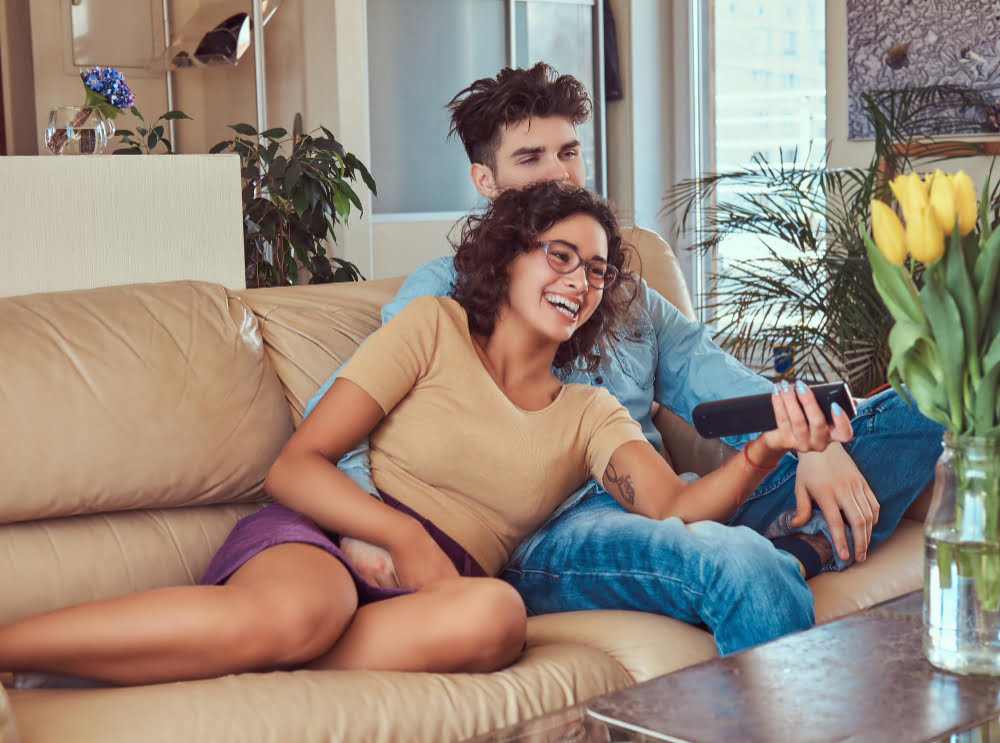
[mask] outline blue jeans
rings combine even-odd
[[[632,609],[662,614],[694,624],[704,624],[713,633],[720,653],[734,652],[810,626],[814,621],[812,596],[793,557],[775,548],[764,534],[785,533],[783,514],[795,508],[794,479],[797,458],[788,454],[726,525],[712,522],[685,524],[675,517],[660,521],[629,513],[601,489],[555,517],[519,547],[501,576],[519,590],[531,614],[586,609]],[[911,408],[890,389],[863,401],[853,422],[854,437],[846,447],[880,503],[880,519],[873,529],[871,546],[876,546],[894,530],[906,509],[932,478],[944,429]],[[815,508],[812,520],[798,531],[830,534],[821,513]],[[850,563],[836,558],[826,569],[842,569]]]

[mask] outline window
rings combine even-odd
[[[814,162],[823,156],[826,138],[825,117],[825,40],[823,0],[804,0],[791,4],[784,0],[740,0],[736,2],[715,2],[714,46],[715,170],[723,173],[751,167],[753,158],[758,153],[772,163],[796,153],[800,162],[811,155]],[[734,236],[724,241],[716,258],[718,271],[725,274],[726,261],[754,258],[767,252],[758,238]],[[783,43],[773,52],[769,41],[754,49],[739,48],[746,38],[763,41],[766,37],[762,29],[781,29]],[[733,198],[739,190],[719,190],[719,199]],[[801,39],[811,39],[809,49],[797,42]],[[753,32],[748,34],[747,19],[752,19]]]
[[[372,151],[371,170],[380,190],[372,210],[387,219],[464,214],[482,201],[468,177],[469,161],[459,141],[446,139],[450,118],[444,104],[475,79],[494,75],[508,63],[524,68],[543,60],[583,81],[595,102],[594,119],[578,128],[590,187],[603,192],[602,150],[603,138],[600,81],[597,71],[597,0],[431,0],[367,0],[370,118]]]

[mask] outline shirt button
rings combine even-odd
[[[602,376],[598,376],[595,378],[595,382],[598,384],[603,384],[603,380],[604,381]]]

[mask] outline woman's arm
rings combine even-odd
[[[778,428],[767,432],[748,443],[745,450],[731,457],[718,469],[691,483],[682,481],[651,446],[637,441],[626,443],[616,449],[603,476],[604,488],[629,510],[657,519],[676,516],[687,522],[703,520],[723,521],[731,516],[787,451],[822,451],[832,441],[848,441],[853,433],[846,414],[835,415],[833,426],[828,425],[811,391],[800,393],[791,388],[772,397]]]
[[[269,471],[265,484],[266,491],[280,503],[310,518],[324,529],[363,540],[384,547],[392,556],[402,586],[419,588],[436,579],[458,575],[453,565],[416,520],[369,495],[333,464],[347,451],[368,435],[385,416],[383,409],[369,393],[348,379],[338,378],[283,448]]]

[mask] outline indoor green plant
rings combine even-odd
[[[949,85],[924,88],[872,91],[862,96],[865,111],[876,132],[872,156],[867,166],[833,168],[798,153],[775,163],[758,154],[747,168],[727,173],[709,174],[677,184],[665,194],[664,211],[679,215],[681,228],[694,227],[694,248],[710,252],[731,234],[750,234],[763,239],[776,238],[792,249],[778,251],[768,246],[765,258],[734,262],[717,275],[711,298],[702,304],[716,316],[717,337],[722,345],[742,360],[769,359],[773,347],[794,347],[796,374],[815,381],[844,377],[858,395],[884,384],[889,361],[888,335],[893,321],[874,285],[863,242],[856,228],[858,218],[867,219],[870,200],[887,192],[886,179],[918,162],[924,126],[931,118],[939,125],[946,121],[942,109],[956,104],[953,125],[963,128],[984,117],[989,104],[980,93]],[[977,154],[975,144],[950,145],[935,141],[932,159]],[[717,196],[722,186],[735,187],[739,195],[729,198]],[[700,223],[689,225],[695,214],[701,217]]]
[[[115,150],[112,154],[152,154],[161,143],[167,154],[174,154],[173,147],[171,141],[165,137],[165,127],[160,122],[168,122],[172,120],[183,119],[191,120],[190,116],[179,110],[169,111],[163,114],[151,124],[147,123],[137,107],[133,105],[130,110],[131,114],[139,120],[134,130],[118,129],[116,133],[124,147]]]
[[[1000,297],[997,292],[1000,269],[1000,229],[987,179],[978,204],[971,180],[961,171],[952,176],[938,171],[922,179],[914,173],[898,176],[889,183],[904,219],[882,200],[871,201],[871,235],[859,219],[859,232],[865,244],[876,288],[895,320],[889,336],[891,355],[887,376],[899,393],[914,400],[922,413],[945,426],[944,452],[938,464],[932,501],[925,523],[925,651],[931,663],[954,672],[1000,674],[1000,372]],[[914,279],[915,260],[923,265],[921,287]]]
[[[321,126],[322,136],[288,137],[286,129],[274,128],[259,133],[249,124],[231,125],[237,136],[218,143],[211,148],[210,153],[235,152],[241,160],[244,241],[247,287],[288,285],[297,283],[300,265],[311,273],[309,284],[363,279],[354,263],[327,253],[326,239],[336,241],[336,225],[347,222],[352,205],[361,213],[362,204],[352,185],[359,180],[375,195],[376,185],[364,164],[354,155],[346,151],[329,130]]]

